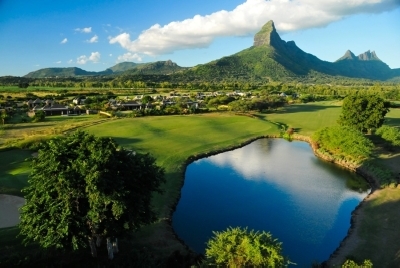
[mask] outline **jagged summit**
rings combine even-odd
[[[358,54],[358,59],[361,60],[369,61],[370,60],[377,60],[381,61],[380,60],[377,56],[375,52],[375,51],[370,52],[370,50],[369,50],[365,52],[359,55]]]
[[[357,58],[354,53],[353,53],[349,50],[347,50],[343,56],[336,61],[347,60],[356,60]]]
[[[255,47],[267,45],[274,46],[280,46],[282,42],[281,38],[280,37],[275,28],[274,23],[271,19],[270,21],[269,21],[265,24],[259,32],[255,35],[254,40],[253,46]]]
[[[367,51],[357,56],[356,56],[349,50],[347,50],[345,54],[340,58],[336,61],[349,60],[355,60],[368,61],[375,60],[380,61],[375,52],[375,51],[370,52],[370,50]]]

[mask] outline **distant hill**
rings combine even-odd
[[[124,72],[130,69],[135,68],[140,64],[132,62],[122,62],[120,63],[119,63],[110,68],[106,69],[106,71],[109,70],[113,71],[111,72],[114,73],[119,73]]]
[[[184,70],[189,68],[187,68],[179,66],[175,63],[170,60],[166,61],[159,61],[151,63],[147,63],[138,65],[124,72],[124,74],[128,75],[143,74],[151,74],[158,75],[162,74],[165,75],[172,74],[178,71]]]
[[[96,72],[89,72],[79,68],[75,67],[70,67],[66,68],[46,68],[40,69],[36,71],[31,72],[24,76],[24,77],[29,78],[35,78],[56,77],[67,77],[86,76],[91,76],[96,75],[103,74],[107,75],[112,73],[112,71]]]
[[[183,78],[187,76],[186,80],[201,79],[206,80],[231,79],[244,80],[249,79],[262,80],[266,79],[279,80],[290,78],[294,79],[307,77],[324,76],[346,77],[379,80],[387,80],[399,76],[400,69],[391,69],[377,57],[376,53],[368,51],[356,57],[351,51],[347,51],[343,57],[333,63],[321,60],[315,56],[305,52],[298,47],[294,41],[285,41],[281,39],[275,28],[273,21],[268,21],[255,36],[253,46],[237,53],[205,64],[196,66],[187,71],[177,74]]]
[[[90,72],[76,67],[60,68],[46,68],[40,69],[36,71],[31,72],[23,77],[30,78],[60,77],[78,77],[87,76],[110,75],[116,75],[128,72],[128,74],[170,74],[176,71],[181,70],[186,68],[179,66],[175,63],[169,60],[167,61],[159,61],[151,63],[143,63],[125,62],[119,63],[103,71],[99,72]]]

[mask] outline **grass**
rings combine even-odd
[[[31,161],[27,160],[31,157],[31,152],[26,150],[11,150],[0,152],[0,159],[2,159],[0,167],[0,193],[7,194],[17,195],[22,197],[21,189],[28,185],[28,176],[30,172],[30,165]]]
[[[283,123],[290,127],[294,128],[298,133],[303,135],[310,136],[317,130],[323,127],[330,126],[337,124],[337,120],[341,112],[341,108],[339,105],[340,103],[336,101],[325,101],[327,102],[322,102],[302,104],[297,104],[285,107],[279,110],[275,113],[265,114],[265,119],[270,121]]]
[[[350,255],[359,260],[370,259],[376,267],[400,267],[400,256],[399,235],[400,217],[398,217],[400,204],[400,189],[395,189],[385,188],[385,189],[377,191],[370,197],[369,201],[365,203],[364,212],[361,223],[361,227],[358,234],[361,238],[360,242]]]
[[[4,128],[3,126],[0,132],[0,147],[4,146],[8,147],[14,144],[19,142],[21,140],[38,136],[58,135],[68,130],[83,126],[85,125],[92,124],[104,121],[105,119],[100,117],[96,115],[82,115],[78,116],[49,116],[44,119],[46,120],[42,122],[32,123],[7,124]]]

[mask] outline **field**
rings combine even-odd
[[[157,158],[157,163],[165,168],[167,181],[164,187],[165,193],[154,197],[154,206],[160,218],[158,222],[145,228],[134,236],[134,242],[156,248],[163,254],[168,254],[176,250],[186,250],[175,238],[168,224],[172,209],[180,194],[185,166],[188,157],[229,148],[257,137],[280,134],[280,125],[292,127],[301,135],[310,135],[319,128],[336,124],[340,111],[340,102],[321,102],[319,103],[292,105],[278,111],[264,114],[257,114],[253,117],[235,115],[228,112],[195,115],[108,119],[104,119],[94,116],[62,117],[63,116],[48,117],[41,123],[12,125],[0,132],[0,138],[4,144],[20,143],[19,139],[35,139],[42,136],[61,133],[70,129],[79,128],[99,136],[111,136],[124,147],[141,152],[148,152]],[[399,234],[397,230],[400,207],[400,192],[396,189],[383,189],[372,198],[365,202],[358,235],[361,242],[346,253],[358,259],[370,258],[375,262],[398,265],[400,261],[394,259],[394,254],[400,254],[398,243]],[[21,150],[0,151],[0,193],[10,193],[21,195],[18,191],[27,184],[30,161],[25,161],[33,152]],[[17,227],[0,229],[0,251],[7,245],[8,251],[23,252],[27,249],[21,247],[19,240],[12,239],[17,233]],[[387,124],[400,126],[400,109],[393,109],[387,116]],[[381,154],[383,161],[396,161],[397,155]],[[387,246],[392,249],[378,256],[376,248],[383,248]],[[371,253],[375,248],[375,255]]]

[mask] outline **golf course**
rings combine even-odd
[[[153,195],[153,206],[158,216],[158,221],[141,229],[122,245],[135,248],[148,247],[161,256],[168,256],[177,251],[189,254],[188,248],[177,238],[171,226],[171,216],[180,197],[180,190],[183,184],[186,165],[195,159],[208,155],[240,147],[253,140],[263,137],[279,137],[286,128],[293,128],[297,135],[311,137],[314,132],[321,128],[336,125],[341,111],[341,101],[328,101],[288,105],[273,111],[263,113],[237,114],[230,111],[185,115],[101,118],[97,115],[86,115],[74,117],[57,116],[47,117],[44,122],[12,124],[0,129],[0,145],[6,149],[0,151],[0,193],[22,197],[21,189],[27,186],[31,160],[36,150],[28,149],[29,145],[52,136],[80,129],[96,136],[113,138],[119,145],[127,149],[142,153],[148,153],[155,157],[157,164],[165,169],[166,182],[162,186],[163,193]],[[351,234],[332,258],[330,265],[337,265],[349,257],[358,261],[369,259],[379,267],[400,267],[400,232],[398,228],[400,224],[400,188],[389,187],[376,190],[366,198],[353,215],[354,225]],[[22,238],[18,236],[18,226],[0,228],[0,250],[4,256],[28,256],[34,260],[38,246],[34,244],[22,245]],[[396,174],[400,173],[400,152],[398,148],[390,152],[377,147],[373,154],[376,160]],[[400,108],[393,109],[386,115],[385,124],[400,127]],[[7,261],[0,256],[0,266]],[[0,210],[0,219],[7,216]],[[84,257],[75,257],[77,262]]]

